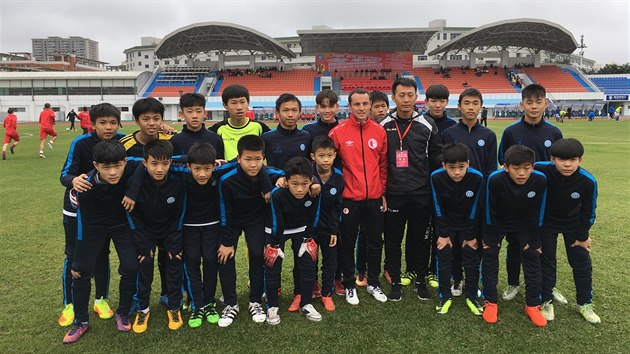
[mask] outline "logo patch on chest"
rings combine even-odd
[[[578,199],[580,198],[580,194],[578,192],[574,192],[570,195],[572,199]]]
[[[173,196],[167,198],[167,203],[169,204],[173,204],[175,201],[175,197],[171,197]]]
[[[536,192],[534,191],[530,191],[529,193],[528,191],[527,197],[530,198],[530,199],[535,197],[536,196]]]
[[[467,190],[465,194],[466,196],[466,197],[470,198],[474,196],[474,192],[472,190],[468,190],[468,192]]]
[[[332,195],[336,195],[337,193],[337,189],[333,187],[333,188],[330,189],[330,194]]]
[[[482,147],[485,146],[485,141],[483,139],[479,139],[477,143],[478,145],[478,146]]]

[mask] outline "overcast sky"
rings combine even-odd
[[[310,29],[314,25],[326,25],[333,28],[375,28],[426,27],[432,19],[446,19],[449,27],[474,27],[506,19],[525,17],[543,19],[557,23],[572,32],[579,44],[582,33],[587,46],[585,56],[603,64],[611,62],[624,63],[629,61],[630,7],[627,0],[607,1],[559,0],[435,1],[342,0],[228,1],[166,1],[126,0],[92,1],[85,0],[59,1],[0,0],[0,52],[19,51],[32,52],[31,38],[44,38],[50,36],[81,36],[99,41],[100,60],[118,65],[124,59],[123,50],[140,44],[140,36],[162,37],[181,27],[194,23],[211,21],[230,22],[252,28],[273,37],[295,36],[298,29]]]

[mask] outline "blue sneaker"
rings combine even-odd
[[[159,304],[164,306],[168,308],[168,295],[164,294],[166,295],[161,295],[159,300]]]

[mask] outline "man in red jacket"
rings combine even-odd
[[[39,154],[40,158],[46,158],[43,152],[44,147],[44,143],[48,135],[52,136],[51,140],[48,143],[49,148],[53,150],[53,144],[57,137],[57,134],[53,127],[55,123],[55,114],[51,107],[51,103],[45,103],[44,110],[40,113],[39,117],[40,129],[40,143]]]
[[[329,135],[334,142],[342,163],[345,188],[343,192],[341,232],[342,270],[347,303],[358,306],[359,301],[355,287],[354,268],[354,249],[359,225],[365,225],[365,231],[368,247],[368,293],[381,302],[387,302],[387,297],[381,290],[379,281],[382,253],[382,236],[384,221],[383,213],[387,208],[385,193],[387,178],[387,138],[385,130],[369,118],[371,104],[368,91],[358,88],[349,94],[348,102],[351,113],[349,119],[331,130]]]

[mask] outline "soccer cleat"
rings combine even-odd
[[[406,286],[410,285],[416,278],[417,276],[416,272],[403,272],[405,273],[401,274],[401,280],[400,278],[401,285]]]
[[[278,315],[279,309],[278,307],[271,307],[267,309],[266,323],[267,323],[271,325],[275,325],[279,324],[281,320],[279,314]]]
[[[498,304],[485,301],[484,303],[483,318],[486,323],[493,324],[497,322],[498,318]]]
[[[299,294],[297,295],[295,295],[293,300],[291,304],[288,309],[289,312],[296,312],[300,309],[301,295]]]
[[[540,311],[544,318],[548,321],[553,321],[555,318],[554,312],[554,308],[553,304],[551,300],[544,302],[540,307]]]
[[[364,287],[367,286],[367,278],[365,274],[357,274],[355,277],[355,282],[356,286],[360,287]]]
[[[507,301],[514,299],[519,292],[521,286],[517,285],[508,285],[504,292],[503,293],[502,298],[505,300],[509,300]]]
[[[383,292],[378,286],[374,287],[375,286],[368,285],[367,290],[368,294],[372,295],[377,301],[382,302],[387,302],[387,297]]]
[[[453,285],[451,287],[451,292],[453,297],[458,297],[462,295],[463,293],[463,281],[461,280],[457,280],[459,281],[454,281]]]
[[[63,339],[63,343],[65,344],[69,344],[77,342],[80,338],[89,328],[88,322],[84,322],[79,324],[74,323]]]
[[[388,283],[390,285],[392,284],[392,280],[390,275],[388,271],[386,270],[384,270],[384,277],[385,279]]]
[[[165,295],[160,295],[159,302],[159,304],[164,306],[168,308],[168,295],[164,294]]]
[[[475,299],[466,298],[466,304],[472,313],[477,316],[481,316],[483,312],[483,306]]]
[[[432,288],[438,288],[439,284],[437,280],[437,278],[435,274],[430,274],[426,277],[426,281],[428,285]]]
[[[128,317],[126,315],[122,315],[116,314],[115,317],[117,328],[117,330],[123,332],[127,332],[131,330],[131,324]]]
[[[560,291],[557,287],[554,287],[552,290],[552,294],[555,301],[562,304],[568,304],[568,300],[566,298]]]
[[[436,307],[436,312],[439,314],[447,314],[449,310],[452,303],[452,301],[449,297],[449,299],[442,299]]]
[[[388,296],[387,295],[389,301],[397,302],[402,300],[402,289],[400,284],[395,284],[397,285],[393,285]]]
[[[423,282],[421,283],[416,284],[416,291],[417,295],[420,300],[430,300],[431,296],[431,295],[426,286],[426,283]]]
[[[341,280],[335,280],[334,285],[334,293],[340,296],[345,296],[345,289],[343,284]]]
[[[358,305],[359,303],[359,299],[355,288],[348,288],[350,289],[345,289],[345,293],[346,301],[351,305]]]
[[[192,310],[192,306],[190,297],[188,297],[183,301],[182,306],[182,310],[185,311],[189,312]]]
[[[142,311],[138,311],[133,325],[132,328],[133,332],[136,333],[140,334],[145,332],[148,328],[148,323],[150,316],[150,312],[143,313]]]
[[[547,325],[547,321],[541,312],[540,307],[538,306],[526,306],[525,308],[525,312],[528,317],[529,317],[533,324],[539,327],[544,327]]]
[[[322,297],[321,285],[320,284],[318,281],[315,281],[314,286],[313,284],[312,298],[317,298]]]
[[[212,324],[218,323],[220,317],[217,311],[216,310],[216,304],[214,303],[210,303],[208,304],[202,308],[202,311],[206,319],[209,323],[214,323]]]
[[[50,149],[53,150],[53,142],[51,139],[47,144]]]
[[[46,157],[43,152],[40,151],[39,153],[39,157],[43,159],[46,159]]]
[[[179,309],[174,309],[172,310],[167,310],[168,326],[168,328],[172,330],[176,330],[180,329],[183,325],[183,322],[180,311]]]
[[[598,324],[601,323],[601,319],[594,311],[594,306],[591,302],[583,305],[577,305],[577,309],[584,319],[590,323],[594,324]]]
[[[188,320],[188,324],[190,328],[197,328],[201,326],[203,322],[204,316],[204,315],[203,311],[193,311],[189,319]]]
[[[265,322],[266,318],[266,315],[264,310],[260,303],[255,302],[253,303],[249,302],[249,311],[252,317],[252,320],[256,323],[261,323]]]
[[[13,145],[10,146],[10,151],[13,156],[14,152],[15,146]]]
[[[322,320],[322,317],[320,313],[314,308],[312,304],[308,304],[303,307],[300,310],[301,313],[306,316],[306,318],[312,321],[318,322]]]
[[[6,154],[4,151],[2,154],[2,160],[6,160]]]
[[[321,299],[321,301],[327,311],[335,311],[336,307],[332,298],[332,296],[322,296]]]
[[[104,319],[108,319],[113,317],[114,313],[107,302],[107,300],[102,297],[99,299],[95,300],[94,307],[93,306],[94,311],[98,314],[99,318]]]
[[[63,327],[70,326],[73,322],[75,317],[74,315],[73,304],[67,304],[62,311],[62,312],[58,320],[58,324]]]
[[[226,306],[223,311],[218,322],[219,327],[227,327],[232,324],[236,316],[238,315],[239,309],[238,305],[233,306],[227,305]]]

